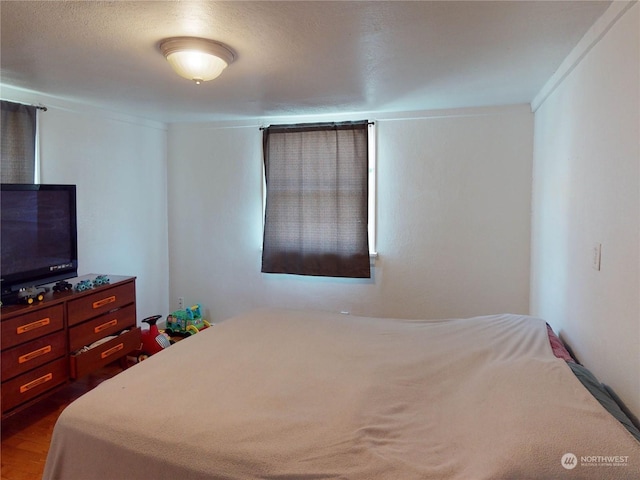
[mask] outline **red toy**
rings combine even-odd
[[[141,361],[158,352],[172,345],[166,335],[160,333],[156,324],[157,321],[162,315],[156,315],[154,316],[145,318],[141,321],[149,325],[149,329],[142,330],[141,335],[141,339],[142,343],[141,352],[138,356],[138,360]]]

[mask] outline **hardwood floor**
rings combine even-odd
[[[122,371],[119,363],[113,363],[96,372],[66,386],[42,401],[2,421],[1,428],[1,445],[0,449],[1,465],[1,480],[36,480],[41,479],[54,425],[62,410],[71,402],[96,386],[103,381]]]

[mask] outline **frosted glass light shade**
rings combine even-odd
[[[226,62],[218,57],[205,53],[193,50],[186,50],[170,54],[166,57],[168,61],[177,74],[185,78],[196,81],[196,83],[204,81],[208,81],[218,77],[227,66]]]
[[[182,77],[192,80],[199,84],[204,81],[209,81],[219,76],[222,72],[235,58],[234,53],[227,47],[218,42],[211,40],[193,37],[176,37],[163,40],[159,45],[160,49],[175,72]]]

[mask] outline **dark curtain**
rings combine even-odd
[[[338,277],[370,278],[368,235],[368,121],[325,124],[280,125],[266,128],[263,133],[263,147],[266,187],[266,204],[263,249],[262,272]]]
[[[0,121],[1,133],[0,174],[2,183],[34,183],[35,177],[36,116],[36,107],[24,105],[6,101],[1,101],[1,117]]]

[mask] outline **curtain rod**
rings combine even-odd
[[[260,129],[258,130],[262,131],[270,127],[268,126],[262,126],[258,128]],[[370,121],[366,124],[371,125],[375,125],[375,123],[374,121]],[[337,124],[341,122],[333,122],[333,123]],[[328,122],[329,125],[331,122]]]
[[[41,110],[46,112],[48,109],[47,107],[41,104],[40,105],[28,104],[22,102],[18,102],[11,100],[3,100],[11,103],[18,104],[22,105],[29,106],[36,108],[37,110]]]

